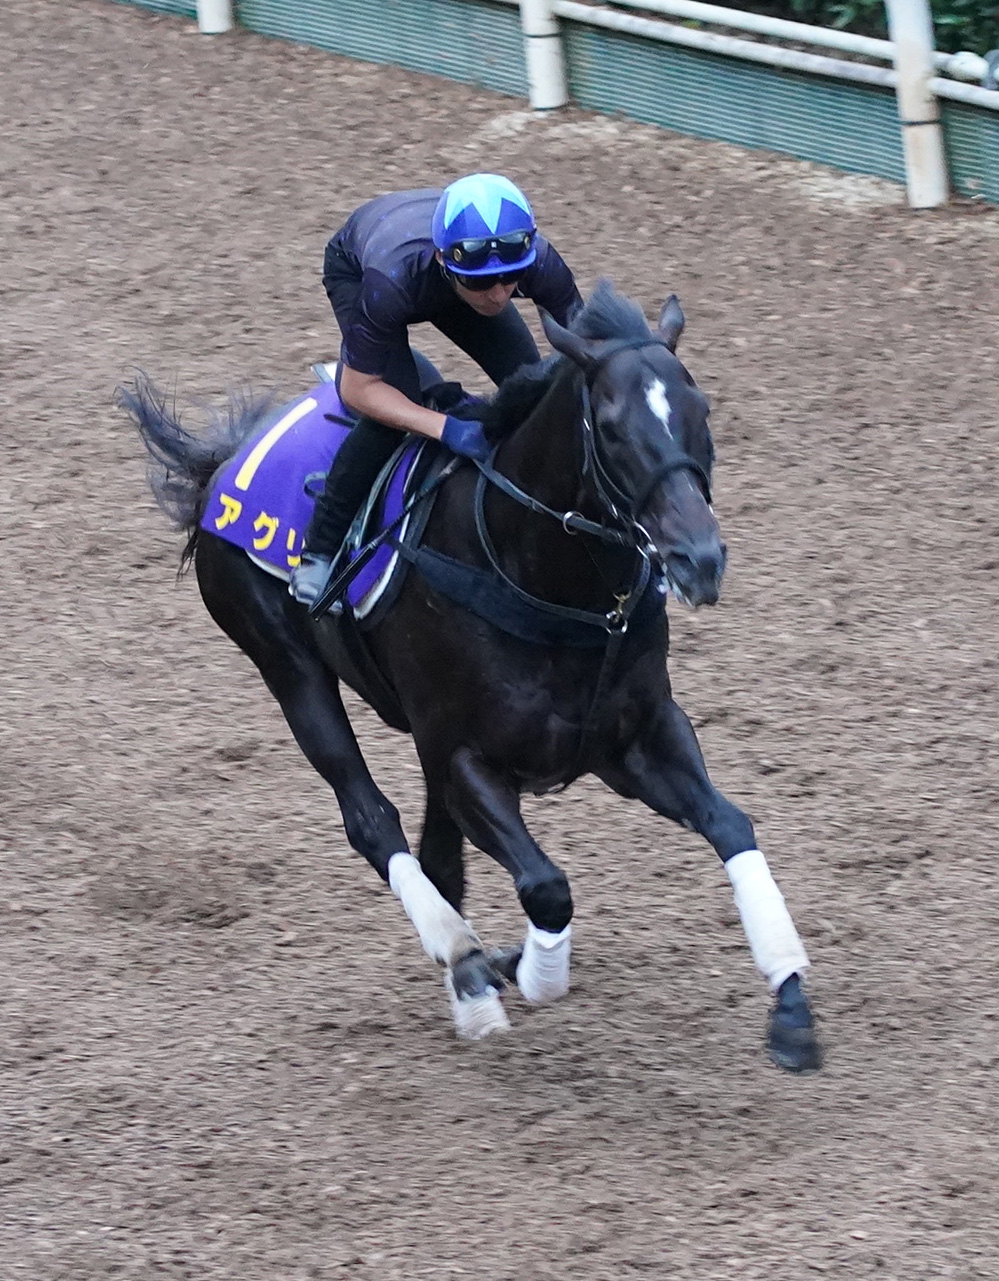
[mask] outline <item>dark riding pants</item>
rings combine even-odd
[[[306,548],[316,555],[334,556],[345,539],[352,522],[382,468],[405,436],[404,432],[363,416],[342,443],[328,474],[304,540]],[[497,384],[524,364],[539,361],[540,355],[529,329],[512,302],[496,317],[481,317],[455,295],[453,305],[433,319],[434,326],[460,348]],[[356,265],[331,243],[326,250],[323,282],[342,334],[348,331],[360,298],[361,282]],[[433,364],[412,350],[404,336],[391,354],[382,379],[416,403],[422,403],[421,388],[436,380]]]

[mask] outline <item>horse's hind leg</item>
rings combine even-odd
[[[336,791],[349,841],[389,884],[413,924],[429,957],[445,967],[445,980],[457,1033],[465,1039],[477,1039],[510,1026],[500,1000],[502,980],[487,962],[480,941],[453,904],[423,870],[420,861],[410,853],[396,811],[373,782],[361,755],[334,680],[322,665],[306,674],[287,665],[267,679],[304,754]]]
[[[460,915],[424,874],[409,850],[396,810],[374,783],[362,756],[340,696],[337,680],[312,648],[304,628],[305,611],[293,601],[282,584],[264,577],[242,554],[222,543],[198,547],[198,579],[206,605],[216,622],[254,662],[277,701],[304,755],[336,793],[349,842],[392,888],[413,923],[429,956],[450,969],[482,946]]]
[[[466,748],[461,750],[452,758],[448,775],[447,798],[449,808],[470,840],[510,872],[530,923],[521,956],[510,958],[510,969],[515,962],[516,981],[526,999],[538,1003],[564,996],[569,989],[572,903],[567,877],[538,846],[523,824],[517,790]],[[507,969],[506,961],[498,957],[493,962],[502,970]]]
[[[619,794],[640,799],[657,812],[706,837],[722,859],[734,890],[735,901],[755,962],[777,996],[770,1023],[769,1054],[778,1065],[794,1072],[819,1068],[821,1057],[810,1009],[800,981],[809,962],[783,898],[757,845],[750,818],[724,797],[709,780],[697,739],[687,717],[673,700],[667,701],[643,738],[631,746],[620,761],[597,772]]]

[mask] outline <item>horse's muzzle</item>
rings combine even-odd
[[[718,600],[726,561],[726,546],[717,539],[711,539],[702,543],[674,546],[665,555],[663,562],[669,588],[680,601],[693,607],[716,604]]]

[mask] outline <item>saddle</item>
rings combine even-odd
[[[341,401],[329,366],[313,366],[322,381],[307,392],[268,414],[214,479],[200,527],[240,548],[262,569],[286,581],[299,561],[305,532],[329,466],[357,418]],[[434,502],[432,495],[406,511],[409,501],[448,461],[449,455],[429,439],[405,438],[380,474],[351,528],[337,568],[355,560],[361,549],[387,527],[394,526],[391,539],[387,539],[355,574],[347,589],[345,602],[356,622],[373,626],[396,599],[410,564],[400,553],[401,547],[418,545]]]

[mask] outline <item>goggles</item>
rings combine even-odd
[[[532,229],[486,238],[471,238],[458,241],[443,251],[443,256],[449,267],[458,272],[470,272],[477,271],[486,266],[493,257],[501,264],[512,264],[521,261],[531,249],[536,232]]]
[[[472,292],[487,292],[497,285],[507,286],[516,282],[522,278],[524,271],[520,270],[496,274],[477,276],[466,276],[450,269],[447,274],[460,286]]]

